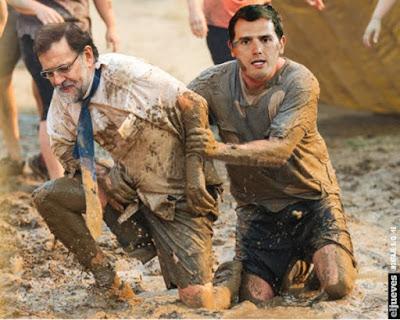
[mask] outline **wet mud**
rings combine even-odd
[[[130,257],[119,247],[115,238],[105,226],[99,241],[100,246],[113,262],[120,278],[130,283],[139,297],[143,299],[141,303],[136,305],[111,300],[105,292],[95,289],[93,276],[85,271],[61,243],[55,240],[33,205],[29,191],[38,181],[28,174],[13,181],[9,185],[3,184],[0,191],[0,266],[1,272],[0,317],[18,317],[108,318],[112,317],[159,318],[380,318],[386,317],[387,275],[390,266],[389,245],[390,227],[400,225],[400,160],[397,155],[400,137],[397,133],[397,122],[391,117],[384,118],[371,114],[355,114],[341,113],[331,108],[321,108],[320,130],[326,140],[341,188],[359,271],[355,287],[350,295],[338,301],[327,301],[322,297],[314,300],[289,296],[277,297],[264,306],[256,306],[249,302],[243,302],[229,310],[219,311],[196,310],[185,307],[178,299],[177,290],[166,291],[157,260],[153,259],[145,265]],[[214,271],[219,263],[230,260],[233,255],[236,217],[234,211],[235,204],[230,194],[224,166],[217,162],[217,170],[224,179],[225,191],[221,215],[215,225],[215,235],[213,239]],[[30,122],[36,121],[33,116],[27,125],[22,124],[22,130],[31,130]],[[363,128],[365,122],[381,124]],[[31,138],[32,152],[36,141]],[[352,121],[363,116],[363,122]],[[351,123],[351,130],[347,130]]]

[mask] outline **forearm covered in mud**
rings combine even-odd
[[[199,128],[209,128],[208,119],[208,109],[206,101],[196,93],[188,91],[181,95],[178,99],[179,107],[181,111],[182,116],[182,120],[184,124],[186,139],[188,134],[192,129]],[[185,157],[191,161],[202,163],[200,154],[187,151]]]
[[[204,208],[210,205],[213,206],[214,200],[210,197],[206,191],[206,184],[204,170],[204,158],[198,153],[189,151],[185,143],[185,158],[186,180],[186,190],[189,201],[195,205],[200,206]],[[182,117],[182,119],[185,129],[185,140],[186,140],[191,129],[198,128],[208,128],[208,116],[207,105],[204,99],[198,95],[190,91],[187,91],[178,97],[178,102]]]
[[[218,150],[212,158],[223,161],[226,163],[236,165],[256,166],[267,167],[280,167],[286,164],[292,155],[294,150],[303,137],[304,135],[304,129],[297,127],[291,130],[285,138],[277,138],[273,137],[263,140],[257,140],[242,144],[219,144]]]

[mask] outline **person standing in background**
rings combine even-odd
[[[207,44],[209,50],[214,64],[220,64],[234,59],[231,55],[228,45],[228,27],[229,21],[238,9],[244,6],[254,4],[266,4],[271,3],[272,0],[187,0],[189,12],[189,21],[192,32],[198,38],[206,38]],[[320,10],[324,9],[324,4],[322,0],[304,0],[310,5]]]

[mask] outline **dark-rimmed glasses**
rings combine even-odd
[[[58,73],[64,75],[68,73],[77,59],[79,57],[81,53],[78,53],[74,60],[71,63],[67,64],[63,64],[57,67],[41,71],[40,73],[43,78],[49,79],[54,77],[55,73]]]

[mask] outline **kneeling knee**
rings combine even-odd
[[[325,292],[328,294],[329,298],[333,300],[340,299],[346,296],[351,293],[351,292],[354,287],[354,275],[347,273],[348,274],[341,275],[338,280],[337,283],[329,285],[325,287]],[[354,274],[355,274],[355,270],[354,269]]]
[[[194,308],[205,308],[211,310],[219,310],[226,309],[230,307],[231,298],[231,294],[228,288],[224,287],[213,287],[211,283],[204,285],[191,285],[185,288],[180,288],[178,289],[180,299],[183,303],[189,307]]]
[[[240,289],[239,300],[242,301],[247,300],[255,304],[263,303],[273,298],[275,295],[274,291],[272,287],[268,282],[261,278],[255,275],[244,272]]]
[[[32,199],[35,206],[38,210],[40,214],[44,210],[41,210],[46,202],[49,201],[49,196],[51,195],[51,191],[53,188],[54,181],[51,180],[46,182],[39,187],[34,190],[32,194]]]

